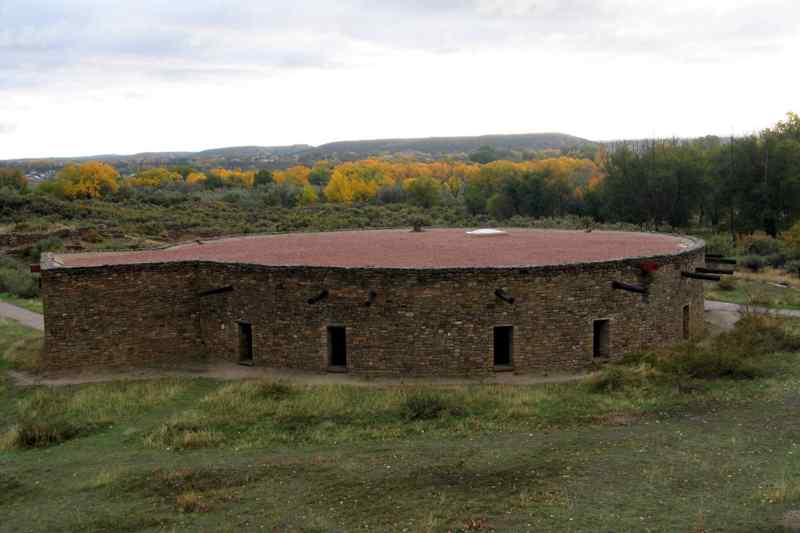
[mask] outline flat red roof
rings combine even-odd
[[[404,229],[266,235],[227,238],[178,245],[164,249],[128,252],[54,254],[55,267],[92,267],[108,265],[137,264],[189,261],[206,261],[277,266],[310,266],[404,268],[488,268],[534,266],[607,261],[635,257],[676,254],[697,244],[693,239],[670,235],[632,232],[506,229],[507,235],[487,236],[469,236],[466,229],[432,229],[417,233]]]

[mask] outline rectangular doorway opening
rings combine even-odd
[[[610,320],[595,320],[593,323],[593,358],[608,358],[610,354]]]
[[[690,309],[689,305],[683,306],[682,323],[683,324],[682,329],[682,333],[683,339],[688,340],[690,337]]]
[[[507,369],[512,367],[513,335],[513,326],[499,326],[494,328],[494,367],[501,369]]]
[[[239,333],[239,364],[246,365],[253,365],[253,343],[252,326],[249,322],[238,321]]]
[[[347,349],[346,328],[343,326],[328,326],[328,343],[329,365],[329,369],[335,371],[342,371],[347,369]]]

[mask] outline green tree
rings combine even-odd
[[[254,186],[256,187],[268,185],[274,183],[274,177],[272,171],[262,169],[257,172],[254,177]]]
[[[27,190],[28,181],[25,175],[20,169],[14,168],[0,168],[0,188],[9,188],[21,191]]]
[[[441,189],[439,183],[430,176],[422,176],[411,181],[407,188],[407,197],[409,202],[413,205],[425,208],[430,208],[439,203]]]
[[[309,182],[313,185],[320,187],[325,187],[330,180],[333,172],[333,166],[326,161],[318,162],[313,166],[309,175]]]

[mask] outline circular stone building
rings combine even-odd
[[[176,364],[220,358],[252,365],[298,370],[348,372],[359,375],[465,376],[505,371],[520,373],[571,372],[590,367],[594,362],[696,335],[703,329],[703,288],[693,271],[705,265],[704,242],[687,237],[645,233],[514,229],[472,232],[462,229],[435,229],[426,231],[386,230],[268,235],[201,241],[150,251],[45,255],[41,266],[45,321],[45,364],[50,368],[79,368]]]

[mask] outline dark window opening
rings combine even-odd
[[[593,324],[593,357],[598,358],[605,358],[609,357],[610,351],[609,344],[610,346],[609,320],[596,320]]]
[[[346,329],[342,326],[328,326],[328,333],[329,367],[342,369],[347,367],[347,354]]]
[[[244,322],[238,322],[239,330],[239,360],[240,364],[253,364],[253,345],[252,324]]]
[[[683,327],[683,339],[690,339],[690,308],[688,304],[683,307],[683,321],[682,319]]]
[[[494,365],[498,367],[510,367],[512,363],[513,330],[513,326],[501,326],[494,328]]]

